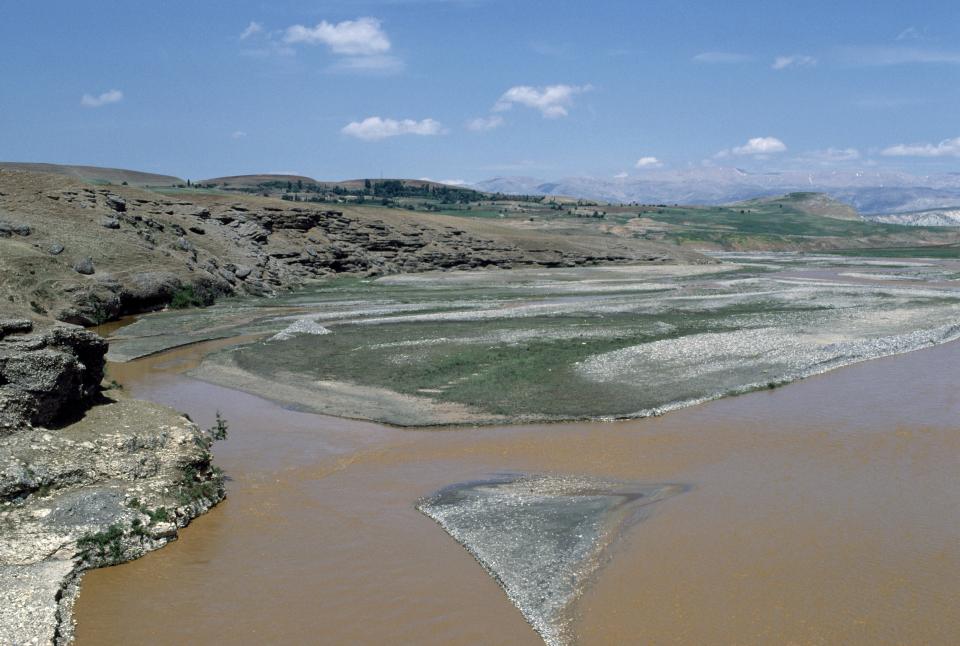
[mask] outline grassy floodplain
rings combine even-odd
[[[114,359],[130,358],[175,345],[212,338],[252,334],[240,345],[209,355],[194,374],[208,380],[256,392],[303,409],[405,425],[423,425],[646,416],[719,396],[771,387],[854,362],[944,342],[960,335],[960,291],[952,288],[958,271],[949,263],[877,261],[791,254],[720,255],[727,263],[693,266],[650,266],[432,273],[365,279],[328,280],[275,301],[235,301],[205,309],[163,313],[127,327],[113,346]]]

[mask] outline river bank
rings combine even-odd
[[[534,644],[540,641],[495,583],[463,548],[414,507],[416,501],[448,485],[504,472],[570,474],[625,481],[683,483],[689,491],[653,506],[651,515],[613,544],[604,563],[570,608],[574,630],[581,643],[849,643],[854,644],[949,643],[960,627],[954,603],[960,578],[958,486],[953,470],[960,457],[956,387],[960,345],[955,343],[854,365],[780,388],[717,401],[646,420],[477,428],[444,431],[406,430],[288,410],[262,398],[184,377],[211,347],[193,346],[110,368],[132,395],[178,405],[202,422],[213,400],[235,420],[230,441],[217,449],[217,459],[232,475],[229,500],[183,532],[181,540],[159,553],[120,567],[94,571],[87,576],[77,606],[77,643],[169,643],[222,640],[232,643],[301,643],[320,639],[331,643]]]
[[[35,326],[28,320],[0,320],[0,606],[0,642],[64,644],[71,640],[73,626],[71,612],[81,574],[86,570],[137,558],[175,539],[179,530],[224,497],[223,476],[211,463],[210,446],[214,438],[181,413],[151,402],[131,399],[115,386],[104,389],[101,382],[106,343],[96,335],[72,326]]]

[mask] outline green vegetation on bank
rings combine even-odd
[[[203,307],[211,305],[215,302],[217,294],[212,288],[203,284],[189,284],[176,289],[172,295],[169,307],[173,309],[184,309],[194,307]]]
[[[887,248],[859,248],[833,249],[828,252],[831,254],[853,257],[913,258],[930,258],[945,259],[960,258],[960,245],[929,245],[925,246],[891,247]]]

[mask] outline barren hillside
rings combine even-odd
[[[648,262],[706,262],[699,254],[643,241],[598,235],[575,237],[524,231],[496,223],[374,207],[331,207],[250,196],[181,191],[173,197],[131,186],[100,186],[59,174],[4,169],[0,171],[0,298],[14,311],[88,325],[168,304],[174,297],[188,303],[204,303],[227,293],[267,295],[312,279],[340,273],[379,274],[440,269]]]

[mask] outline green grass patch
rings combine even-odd
[[[900,247],[835,249],[824,253],[852,257],[908,258],[932,258],[945,259],[960,258],[960,246],[954,245],[932,245],[928,246],[914,246]]]

